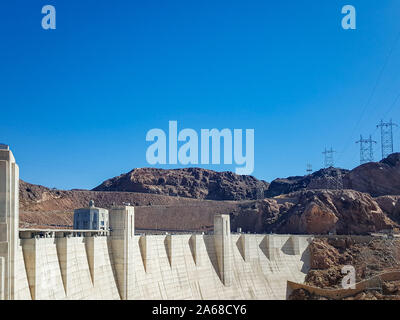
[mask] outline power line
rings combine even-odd
[[[389,60],[393,53],[398,41],[399,41],[400,37],[400,31],[399,31],[395,38],[394,42],[390,50],[378,75],[377,79],[369,96],[365,104],[358,120],[352,132],[343,149],[340,153],[338,158],[338,162],[341,158],[341,157],[346,151],[351,141],[353,136],[361,122],[367,109],[371,102],[380,81],[385,70]],[[400,99],[400,94],[399,97]]]
[[[400,98],[400,91],[399,94],[398,94],[393,102],[388,109],[383,115],[383,118],[385,118],[392,110],[393,109],[397,102]]]

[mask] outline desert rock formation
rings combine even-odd
[[[344,265],[350,265],[354,266],[356,273],[356,282],[371,278],[385,272],[389,272],[399,270],[400,266],[400,240],[392,239],[367,239],[360,241],[350,237],[344,238],[315,238],[309,247],[310,251],[311,268],[306,277],[305,284],[324,289],[340,289],[343,276],[341,270]],[[379,289],[376,285],[368,291],[361,292],[356,295],[344,298],[348,300],[355,300],[400,299],[400,281],[381,281]],[[327,299],[324,297],[310,294],[307,290],[301,289],[297,289],[291,294],[290,299],[297,300],[314,300]]]
[[[379,162],[372,162],[361,165],[351,170],[347,170],[336,168],[328,168],[317,171],[309,175],[284,178],[279,178],[272,181],[268,189],[265,193],[267,197],[271,197],[296,191],[318,189],[337,189],[341,187],[345,189],[350,189],[369,194],[374,197],[386,195],[400,195],[400,153],[393,153],[386,158]]]
[[[268,183],[262,180],[258,180],[252,176],[240,175],[230,172],[219,172],[198,168],[189,168],[168,170],[152,168],[139,168],[105,181],[100,185],[94,188],[93,191],[114,191],[135,192],[157,194],[201,199],[218,200],[247,200],[264,198],[264,193],[268,188]]]

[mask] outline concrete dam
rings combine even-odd
[[[219,214],[214,216],[214,234],[169,234],[163,235],[135,234],[134,221],[135,208],[131,206],[113,206],[110,211],[110,231],[99,230],[19,229],[19,170],[12,153],[6,145],[0,148],[0,299],[14,300],[27,299],[39,300],[52,299],[121,299],[125,300],[148,299],[212,299],[217,300],[240,299],[286,299],[288,295],[288,281],[302,283],[309,269],[309,256],[308,247],[312,236],[247,234],[231,233],[229,215]]]

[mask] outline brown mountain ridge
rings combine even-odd
[[[331,168],[322,169],[307,176],[273,180],[271,184],[250,176],[242,176],[229,172],[218,172],[197,168],[167,170],[151,168],[135,169],[129,172],[105,181],[91,191],[85,190],[56,190],[20,181],[20,192],[21,224],[25,226],[72,226],[72,213],[75,208],[87,206],[88,202],[93,199],[98,206],[108,208],[114,203],[130,203],[136,206],[136,226],[140,229],[199,230],[205,231],[212,227],[214,213],[230,213],[233,231],[240,226],[244,232],[311,233],[363,234],[391,229],[397,230],[400,217],[400,154],[396,153],[379,162],[365,164],[350,171],[341,169]]]

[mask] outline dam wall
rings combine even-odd
[[[81,236],[62,238],[38,238],[22,239],[18,249],[16,288],[15,299],[33,299],[37,300],[58,299],[127,299],[131,300],[152,299],[209,299],[218,300],[241,299],[287,299],[287,281],[303,282],[309,267],[308,263],[309,259],[307,247],[310,240],[309,236],[235,234],[230,234],[229,251],[225,253],[225,265],[221,265],[220,253],[214,235],[187,234],[181,235],[134,235],[130,242],[130,257],[122,263],[121,253],[114,257],[113,242],[108,236],[86,237]],[[301,250],[296,254],[292,242],[298,242]],[[128,283],[126,292],[120,289]],[[127,283],[123,278],[127,274]]]
[[[26,291],[27,286],[22,286],[19,297],[38,300],[59,299],[119,299],[118,289],[114,277],[112,265],[108,249],[107,237],[67,237],[63,238],[38,238],[22,239],[20,247],[24,258],[21,262],[21,275],[26,269],[26,277],[29,284],[28,288],[29,292]]]
[[[131,206],[114,206],[110,211],[110,221],[111,231],[85,230],[31,229],[18,229],[18,168],[10,150],[0,150],[0,299],[18,300],[23,299],[43,300],[54,299],[120,299],[124,300],[157,299],[213,299],[217,300],[240,299],[286,299],[288,294],[287,281],[302,283],[309,269],[309,253],[308,246],[312,238],[308,236],[291,235],[233,234],[230,229],[229,214],[218,214],[214,216],[214,234],[167,234],[163,235],[135,234],[134,220],[135,208]]]

